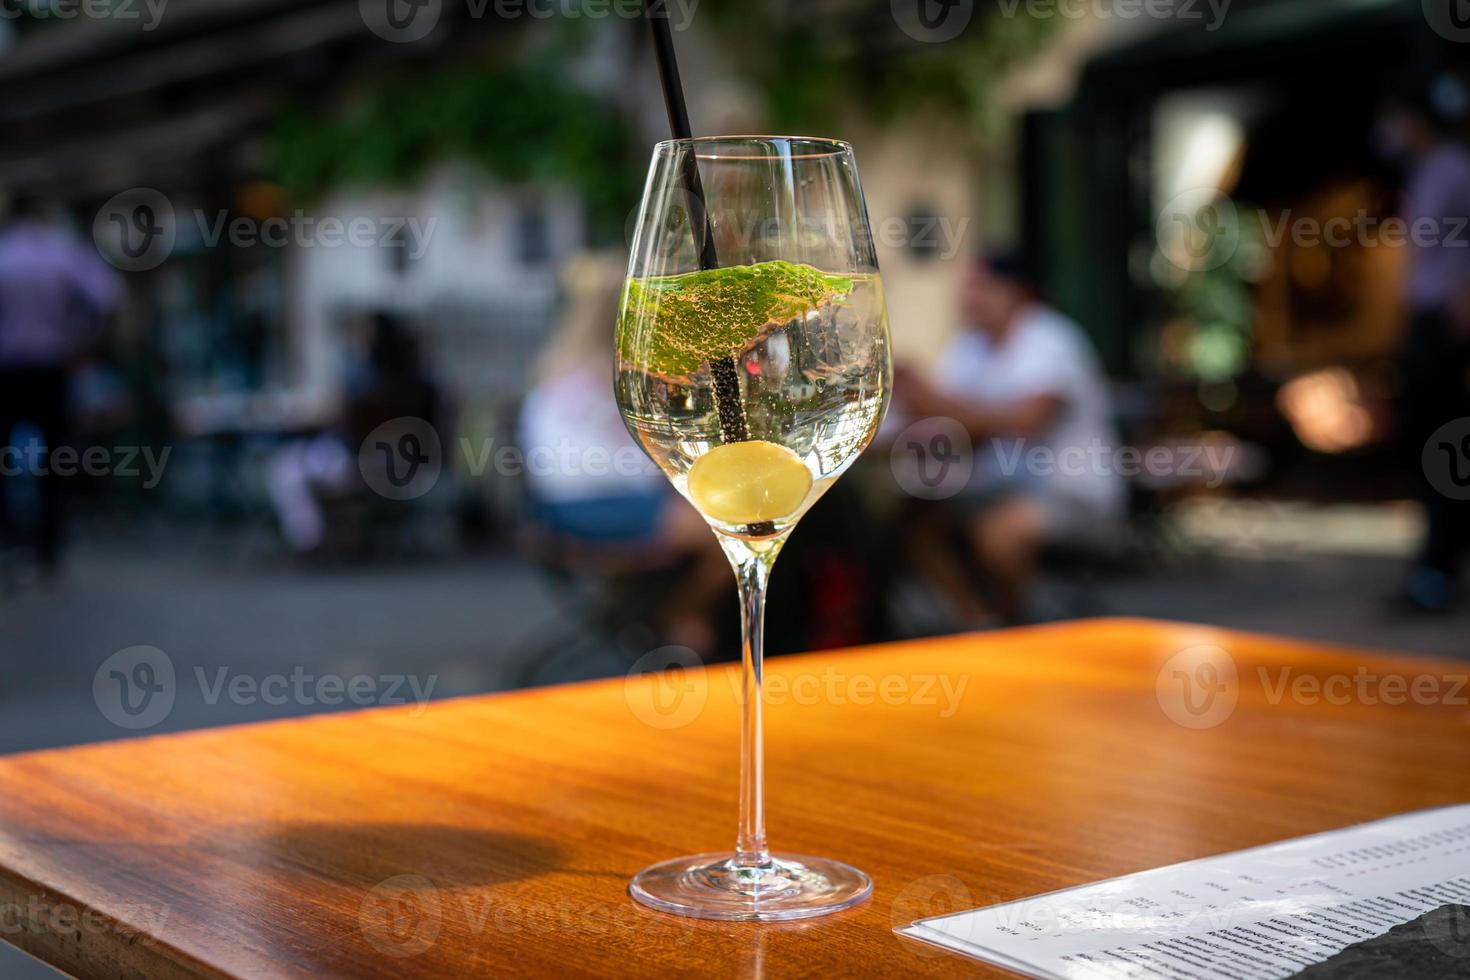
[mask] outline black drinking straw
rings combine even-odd
[[[665,0],[645,0],[645,13],[651,29],[658,69],[671,131],[674,139],[691,139],[692,132],[677,63]],[[749,436],[741,399],[737,366],[733,358],[725,357],[711,361],[716,406],[723,440],[727,443],[746,441]],[[700,236],[699,263],[702,270],[712,270],[719,266],[698,168],[697,153],[691,149],[682,160],[682,181],[688,196],[691,228]]]

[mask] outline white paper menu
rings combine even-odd
[[[1409,813],[1366,824],[1175,865],[976,910],[923,919],[897,932],[1043,980],[1278,980],[1445,904],[1470,904],[1470,804]]]

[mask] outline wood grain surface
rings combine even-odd
[[[1368,654],[1198,627],[1129,620],[1098,620],[771,660],[767,738],[769,831],[775,848],[846,859],[872,874],[876,893],[864,906],[826,918],[781,925],[705,923],[645,911],[626,896],[627,878],[654,860],[730,846],[734,834],[738,719],[732,667],[603,682],[118,742],[0,758],[0,937],[79,977],[874,976],[999,976],[1001,972],[892,935],[892,927],[926,915],[990,903],[1470,797],[1470,711],[1462,664]]]

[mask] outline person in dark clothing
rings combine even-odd
[[[121,297],[121,281],[96,253],[70,232],[46,220],[39,202],[26,195],[12,199],[8,224],[0,234],[0,535],[6,545],[30,544],[41,571],[51,573],[58,563],[63,532],[62,488],[50,465],[51,452],[65,440],[68,368],[101,318],[115,309]],[[21,536],[8,506],[10,478],[30,474],[39,482],[40,515],[32,534]],[[37,431],[24,440],[17,438],[23,424]]]
[[[267,488],[286,542],[300,555],[320,555],[331,542],[327,503],[358,489],[368,489],[359,482],[375,471],[360,469],[359,451],[374,430],[396,419],[418,419],[433,427],[440,425],[441,403],[439,391],[424,366],[417,337],[398,315],[376,310],[358,318],[355,327],[366,332],[367,350],[350,358],[345,366],[340,403],[333,423],[314,436],[288,441],[273,457],[267,473]],[[396,464],[391,457],[370,456],[368,465],[381,468],[367,486],[382,486]]]
[[[1425,469],[1423,454],[1426,443],[1443,424],[1470,414],[1470,249],[1465,226],[1470,214],[1470,150],[1449,135],[1447,116],[1433,98],[1410,93],[1392,101],[1379,122],[1384,149],[1408,166],[1403,218],[1411,231],[1405,296],[1409,320],[1399,355],[1398,441],[1405,465],[1409,467],[1425,512],[1426,530],[1422,546],[1405,582],[1401,598],[1410,609],[1425,611],[1444,611],[1455,601],[1458,575],[1470,538],[1470,503],[1452,498],[1437,490]]]

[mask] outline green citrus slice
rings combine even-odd
[[[630,279],[625,286],[617,332],[618,351],[624,361],[665,377],[678,378],[697,372],[705,363],[736,355],[751,345],[768,327],[787,323],[851,292],[852,278],[826,274],[811,266],[777,260],[746,266],[733,266],[674,276]]]

